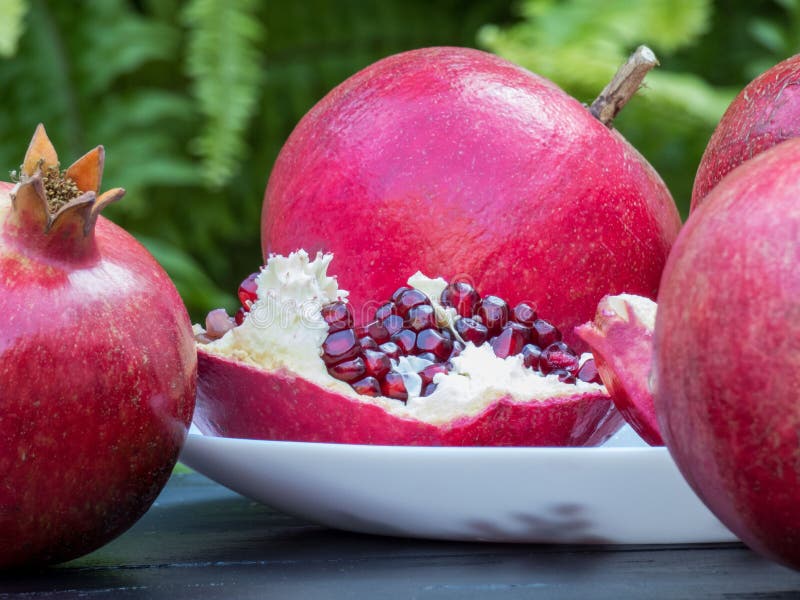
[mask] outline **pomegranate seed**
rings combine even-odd
[[[373,338],[369,336],[365,336],[358,339],[361,346],[363,350],[379,350],[379,345]]]
[[[243,308],[239,308],[239,309],[235,314],[234,319],[237,325],[241,325],[244,321],[246,312]]]
[[[357,335],[364,335],[372,337],[377,343],[383,343],[389,340],[390,336],[389,332],[382,322],[375,320],[357,329]]]
[[[366,377],[351,384],[351,386],[358,394],[376,397],[381,395],[381,387],[379,381],[373,377]]]
[[[391,372],[387,373],[381,384],[381,390],[383,395],[390,398],[406,401],[408,397],[408,395],[403,378],[398,372]]]
[[[533,325],[533,337],[532,342],[538,344],[540,347],[545,348],[553,343],[561,340],[562,338],[561,332],[552,324],[542,319],[537,319]]]
[[[444,337],[438,330],[432,329],[425,329],[417,334],[416,339],[416,347],[417,351],[422,353],[427,352],[431,352],[441,360],[445,360],[449,358],[453,347],[453,342]]]
[[[464,343],[457,340],[453,342],[453,349],[451,353],[449,358],[451,359],[461,354],[465,347]]]
[[[444,364],[438,363],[439,364],[434,364],[424,368],[419,374],[422,380],[424,386],[432,382],[434,377],[438,373],[447,373],[447,368]]]
[[[523,339],[523,343],[527,344],[532,341],[532,328],[526,326],[514,321],[510,321],[504,325],[503,329],[513,329],[521,334]]]
[[[346,382],[351,382],[362,378],[366,372],[365,362],[360,356],[353,359],[341,362],[329,367],[329,372],[333,377]]]
[[[391,359],[397,360],[401,354],[401,350],[399,346],[393,342],[390,341],[379,345],[379,350],[385,354]]]
[[[383,324],[390,336],[395,334],[403,328],[404,321],[403,318],[398,315],[391,315],[383,320]]]
[[[480,296],[472,286],[466,282],[452,282],[443,291],[441,295],[440,301],[443,306],[455,308],[457,313],[462,317],[472,317],[480,301]]]
[[[537,318],[536,310],[527,303],[521,302],[515,306],[512,312],[512,316],[515,321],[519,323],[530,327],[533,325]]]
[[[594,359],[589,359],[581,366],[577,374],[577,379],[590,383],[603,383],[597,369],[596,364]]]
[[[428,383],[424,388],[421,395],[424,397],[430,396],[436,389],[437,385],[433,383]]]
[[[439,363],[440,359],[435,355],[431,352],[423,352],[425,353],[418,354],[417,357],[424,360],[427,360],[433,363]]]
[[[512,328],[504,328],[498,336],[492,338],[489,342],[497,356],[501,358],[505,358],[512,355],[518,354],[522,349],[525,344],[523,336],[521,333]]]
[[[497,335],[508,320],[508,307],[505,301],[498,297],[490,295],[483,298],[478,309],[477,313],[481,318],[482,323],[486,326],[489,331],[490,335]]]
[[[376,311],[375,315],[375,319],[379,320],[383,320],[389,316],[396,314],[396,309],[394,303],[390,301],[380,306]]]
[[[391,301],[396,304],[398,299],[407,291],[409,291],[413,288],[406,286],[402,286],[393,293],[391,297]]]
[[[437,326],[436,315],[433,307],[429,305],[418,305],[409,310],[406,318],[405,325],[417,332],[427,328],[432,328]]]
[[[228,314],[224,308],[219,308],[213,310],[208,313],[205,322],[206,335],[212,339],[217,339],[221,337],[236,325],[235,321]]]
[[[404,329],[391,336],[391,341],[395,343],[400,349],[401,353],[408,354],[413,350],[417,336],[415,332],[409,329]]]
[[[539,368],[540,357],[542,352],[541,348],[534,344],[526,344],[521,351],[524,366],[536,370]]]
[[[238,297],[242,305],[246,311],[249,311],[251,304],[257,300],[257,284],[256,280],[259,274],[257,272],[251,274],[242,281],[238,289]]]
[[[575,383],[576,381],[575,375],[564,369],[556,369],[549,374],[553,375],[557,375],[560,382],[567,383]]]
[[[477,346],[483,344],[488,338],[489,333],[486,326],[469,317],[464,317],[455,321],[454,327],[462,339],[466,342],[471,342]]]
[[[412,307],[431,303],[424,293],[414,288],[403,293],[395,302],[397,314],[405,318]]]
[[[365,350],[363,355],[367,374],[379,379],[391,370],[391,363],[389,357],[385,354],[383,352],[370,350]]]
[[[322,318],[329,326],[329,332],[335,332],[352,327],[353,323],[353,318],[348,304],[342,301],[336,301],[322,306],[321,311]]]
[[[353,359],[360,353],[361,349],[360,345],[352,329],[346,329],[329,334],[322,345],[323,354],[322,357],[326,365],[331,365],[346,360]]]
[[[574,375],[578,372],[579,364],[579,358],[571,348],[561,341],[557,341],[552,343],[543,350],[540,359],[540,370],[545,374],[558,370],[564,370]]]

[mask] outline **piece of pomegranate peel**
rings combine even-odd
[[[621,414],[642,439],[652,446],[664,445],[657,421],[650,381],[656,307],[656,303],[645,297],[626,294],[606,296],[600,301],[594,321],[577,327],[575,332],[589,347],[595,358],[596,366],[602,380]]]
[[[336,330],[328,321],[348,296],[326,272],[333,256],[318,254],[313,261],[303,250],[287,256],[272,256],[258,277],[258,298],[252,304],[243,322],[209,343],[207,331],[196,325],[199,365],[198,405],[194,421],[205,434],[244,438],[387,445],[536,445],[540,446],[597,445],[612,435],[623,422],[600,381],[590,382],[573,379],[565,384],[557,373],[550,376],[526,365],[521,349],[504,359],[494,354],[489,340],[480,346],[460,341],[455,324],[459,316],[456,309],[439,303],[448,283],[418,274],[409,279],[409,289],[398,289],[390,303],[375,303],[380,313],[401,319],[397,342],[373,343],[368,326]],[[399,333],[405,333],[415,341],[398,348]],[[430,312],[429,306],[436,316],[435,326],[430,326]],[[406,312],[405,320],[392,312]]]

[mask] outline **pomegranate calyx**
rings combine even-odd
[[[610,128],[615,117],[640,88],[647,73],[660,64],[652,50],[643,45],[638,47],[628,59],[618,70],[610,82],[601,92],[589,108],[590,113],[606,126]]]
[[[32,222],[36,228],[46,234],[57,232],[70,236],[88,237],[92,232],[98,216],[106,206],[120,199],[126,191],[121,188],[113,188],[98,196],[104,165],[104,148],[99,146],[88,152],[65,170],[61,172],[57,154],[42,124],[38,124],[28,148],[20,172],[20,180],[10,195],[13,207],[13,218],[19,224]]]

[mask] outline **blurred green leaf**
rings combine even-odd
[[[24,18],[27,7],[25,0],[0,0],[0,58],[7,58],[13,56],[17,49],[18,40],[22,34]]]
[[[230,311],[236,310],[237,301],[233,293],[224,292],[207,276],[202,267],[194,259],[181,249],[159,240],[140,235],[136,235],[137,239],[142,243],[170,275],[187,307],[191,313],[197,314],[207,310],[207,307],[224,307]]]

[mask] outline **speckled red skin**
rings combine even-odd
[[[596,393],[556,400],[523,402],[502,398],[475,417],[463,417],[442,426],[436,426],[413,419],[394,416],[378,406],[333,392],[286,371],[269,372],[226,358],[211,354],[199,347],[199,379],[195,422],[205,434],[238,438],[381,445],[452,446],[583,446],[600,444],[619,429],[623,421],[606,394]]]
[[[429,276],[470,280],[482,294],[497,294],[513,305],[523,300],[535,304],[540,314],[563,330],[570,346],[584,347],[572,333],[573,327],[591,319],[602,295],[624,291],[655,298],[664,262],[681,222],[668,190],[653,169],[621,136],[590,115],[587,109],[552,83],[496,56],[470,49],[432,48],[402,53],[380,61],[351,77],[324,97],[298,124],[276,160],[266,191],[262,215],[262,252],[287,254],[300,248],[333,252],[336,258],[331,267],[343,289],[349,289],[357,320],[362,321],[377,307],[375,299],[388,298],[401,281],[419,270]]]
[[[75,252],[72,238],[53,239],[37,251],[25,236],[42,235],[41,230],[23,231],[8,224],[10,184],[0,184],[0,569],[60,562],[85,554],[122,533],[146,511],[168,479],[186,435],[194,406],[196,359],[190,321],[176,290],[157,262],[125,231],[100,216],[93,236]]]
[[[706,196],[726,174],[745,161],[783,141],[800,135],[800,55],[796,55],[776,65],[749,83],[731,103],[711,137],[696,173],[691,204],[692,211],[701,204]]]
[[[788,140],[743,164],[722,181],[691,216],[676,243],[664,273],[655,330],[655,404],[664,440],[685,478],[718,518],[756,552],[800,570],[800,348],[800,141]]]
[[[652,446],[664,446],[658,423],[652,392],[649,385],[653,350],[653,330],[638,319],[633,311],[628,308],[628,316],[624,318],[608,307],[605,298],[599,304],[596,319],[577,328],[576,333],[589,347],[602,380],[620,413],[645,442]]]

